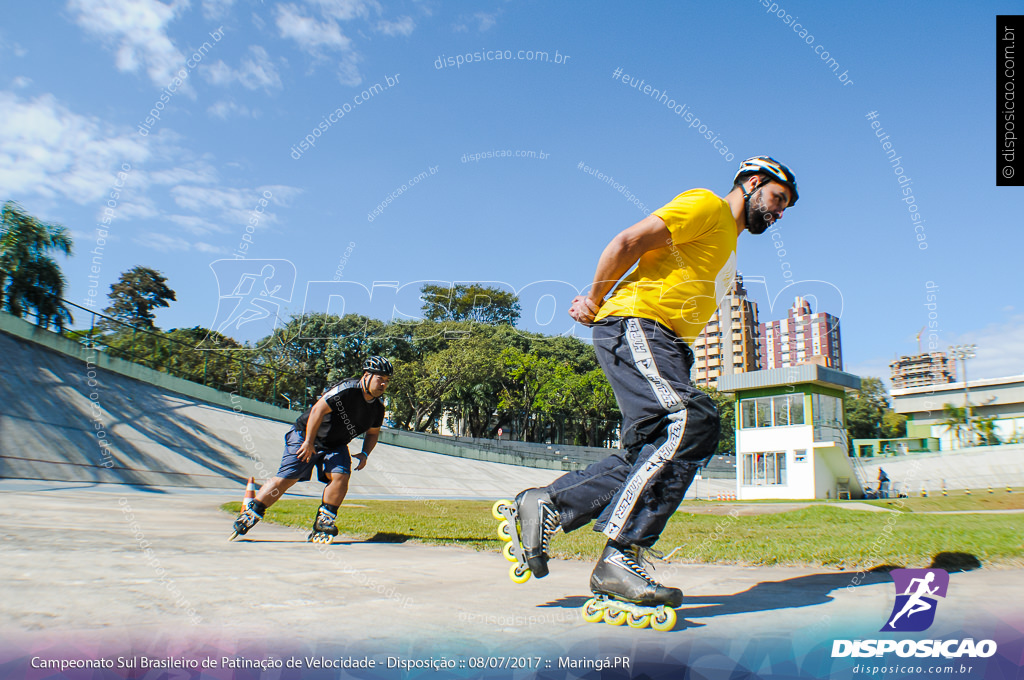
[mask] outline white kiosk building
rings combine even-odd
[[[737,488],[737,500],[860,498],[864,494],[850,458],[843,409],[844,394],[860,389],[860,377],[816,364],[802,364],[797,366],[720,376],[718,386],[719,391],[733,393],[736,399],[736,422]]]

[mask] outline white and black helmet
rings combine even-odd
[[[740,181],[742,177],[752,174],[763,174],[767,177],[761,184],[774,180],[788,187],[792,193],[792,197],[788,207],[792,207],[797,202],[798,192],[795,176],[789,168],[783,164],[768,156],[756,156],[742,161],[734,179],[734,184]]]
[[[387,376],[393,375],[394,369],[390,361],[380,356],[371,356],[363,363],[362,370],[369,373]]]

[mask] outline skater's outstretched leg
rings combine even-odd
[[[330,483],[325,487],[322,497],[322,502],[315,517],[313,527],[307,539],[313,542],[331,543],[333,538],[339,534],[336,524],[338,509],[342,503],[347,493],[350,476],[349,472],[332,472],[327,474]]]
[[[515,502],[518,515],[520,538],[528,565],[534,577],[541,578],[548,574],[548,549],[551,537],[560,527],[560,513],[553,503],[547,489],[526,489],[517,496]]]
[[[598,595],[606,595],[615,599],[646,606],[658,606],[663,605],[674,608],[682,604],[683,592],[677,588],[664,586],[656,581],[645,568],[645,564],[649,564],[644,553],[650,550],[636,545],[625,546],[609,540],[591,576],[590,583],[592,592]]]
[[[336,526],[337,511],[338,506],[322,503],[319,507],[313,523],[312,529],[306,540],[316,543],[331,543],[334,537],[338,535],[338,530]]]
[[[232,540],[238,536],[244,535],[262,519],[266,508],[261,502],[253,500],[248,506],[244,507],[234,522]]]

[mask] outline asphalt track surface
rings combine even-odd
[[[706,664],[717,654],[736,661],[761,641],[784,635],[796,656],[842,637],[874,637],[895,602],[891,576],[869,573],[863,583],[848,588],[855,573],[817,569],[661,564],[655,573],[659,580],[683,587],[686,595],[675,630],[665,633],[586,623],[578,615],[588,593],[589,562],[553,560],[549,577],[517,586],[507,576],[509,565],[499,553],[418,544],[344,541],[324,547],[306,543],[304,531],[260,523],[244,540],[228,542],[232,517],[218,510],[226,494],[209,490],[139,489],[118,485],[9,481],[0,483],[0,523],[2,538],[0,629],[7,655],[70,648],[84,653],[195,654],[342,653],[409,658],[444,655],[525,655],[550,658],[610,654],[663,654],[684,643],[688,659],[707,641]],[[951,575],[950,597],[943,604],[943,616],[928,635],[989,628],[993,620],[1017,618],[1019,607],[1008,594],[1019,591],[1021,571],[982,569]]]

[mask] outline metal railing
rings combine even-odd
[[[65,305],[87,312],[90,316],[88,330],[64,331],[63,336],[115,358],[122,359],[227,393],[234,394],[284,408],[304,410],[312,400],[308,376],[257,361],[247,360],[235,356],[241,349],[212,348],[206,349],[168,336],[161,332],[138,327],[63,299]],[[302,397],[279,392],[288,384],[293,389],[302,384]],[[192,359],[198,351],[203,355],[202,365],[185,359]]]

